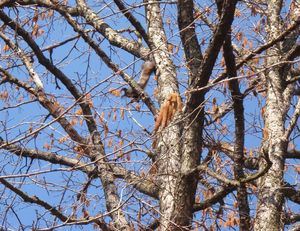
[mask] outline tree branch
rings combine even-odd
[[[264,167],[259,171],[253,174],[247,175],[244,177],[237,180],[233,179],[229,179],[225,176],[215,172],[216,171],[211,170],[208,166],[204,165],[206,164],[198,165],[196,168],[185,174],[185,176],[188,176],[194,173],[194,172],[198,172],[199,173],[204,172],[211,176],[212,177],[222,182],[227,185],[238,187],[242,186],[241,185],[241,184],[245,184],[255,180],[257,179],[266,173],[270,168],[272,164],[272,163],[268,157],[266,157],[264,158],[265,162]]]
[[[2,148],[18,156],[23,157],[28,157],[34,159],[43,160],[53,164],[57,164],[67,166],[72,168],[75,170],[79,170],[87,174],[92,178],[96,178],[98,173],[96,168],[92,167],[92,163],[85,163],[75,159],[59,155],[55,153],[49,152],[45,152],[34,149],[29,149],[16,145],[9,145]],[[157,199],[158,197],[158,187],[149,179],[137,175],[132,172],[125,169],[117,166],[113,168],[114,175],[118,178],[124,179],[126,182],[140,192]],[[0,146],[5,143],[2,141],[0,141]],[[101,161],[101,159],[97,159],[96,161]]]
[[[229,31],[234,18],[234,13],[237,2],[237,0],[225,0],[222,11],[222,15],[213,37],[203,57],[203,61],[202,61],[199,74],[193,79],[191,79],[189,89],[195,89],[200,88],[206,86],[210,77],[218,55],[222,45],[228,32]],[[199,94],[204,96],[205,92],[198,93],[194,91],[187,100],[187,107],[195,108],[202,103],[203,97],[199,97]]]
[[[300,224],[296,224],[290,229],[288,230],[290,231],[299,231],[300,229]]]
[[[300,115],[300,101],[298,97],[298,101],[293,115],[289,122],[289,124],[285,132],[284,137],[285,140],[289,140],[288,139],[293,130],[297,124],[298,119]]]
[[[24,148],[18,145],[7,145],[9,146],[4,146],[3,150],[4,149],[20,157],[28,157],[34,159],[43,160],[53,164],[57,164],[67,166],[81,171],[93,177],[94,178],[95,169],[89,164],[87,164],[76,159],[71,158],[59,155],[55,153],[49,152],[40,151],[35,149],[32,149]],[[0,145],[4,144],[4,142],[0,140]]]
[[[239,83],[237,79],[233,79],[232,81],[229,81],[229,87],[231,94],[233,102],[233,106],[235,127],[235,136],[233,157],[234,163],[233,170],[235,179],[241,179],[245,177],[243,169],[244,165],[244,148],[245,126],[244,124],[245,120],[244,115],[243,96],[240,91]],[[250,210],[248,200],[247,189],[245,184],[241,184],[241,186],[237,188],[237,199],[239,211],[240,223],[240,230],[244,230],[246,231],[250,229]],[[235,56],[233,52],[231,32],[231,28],[226,37],[223,46],[224,55],[225,63],[228,75],[229,78],[236,77],[237,75]],[[217,1],[219,15],[220,15],[222,7],[221,3]]]
[[[85,147],[86,142],[85,139],[81,137],[78,133],[74,128],[64,116],[67,111],[71,109],[71,107],[70,107],[66,110],[62,110],[64,109],[58,105],[60,105],[58,102],[54,101],[54,102],[49,100],[44,92],[44,91],[34,89],[28,85],[28,84],[21,81],[14,77],[5,70],[1,68],[0,69],[0,75],[2,75],[4,83],[5,81],[16,84],[17,86],[22,88],[29,93],[35,96],[39,102],[43,107],[49,111],[49,112],[62,127],[72,140],[80,144],[85,150],[86,146]]]
[[[81,0],[77,0],[77,6],[79,10],[80,15],[85,18],[87,23],[91,25],[93,27],[100,33],[113,45],[119,47],[140,58],[147,58],[150,52],[149,49],[145,48],[138,43],[133,41],[129,41],[129,40],[121,36],[106,23],[92,10],[86,5],[85,1]]]
[[[99,219],[107,215],[107,214],[103,215],[99,215],[95,217],[91,217],[82,219],[75,219],[66,216],[53,206],[37,197],[38,196],[30,196],[24,192],[19,189],[15,187],[3,178],[0,178],[0,183],[4,185],[4,186],[8,188],[15,193],[24,200],[24,202],[36,204],[40,206],[49,211],[52,215],[56,217],[60,220],[66,224],[60,225],[63,226],[69,224],[74,224],[78,225],[82,224],[82,225],[86,224],[95,223],[99,225],[100,226],[104,226],[106,227],[105,223],[101,222],[100,221]]]
[[[37,57],[40,63],[64,84],[69,91],[78,102],[83,112],[84,118],[90,133],[92,133],[97,130],[96,122],[93,118],[93,115],[91,109],[88,104],[89,103],[84,102],[85,97],[78,90],[69,78],[53,64],[52,64],[50,60],[45,57],[43,53],[35,42],[31,36],[21,25],[17,23],[9,17],[0,9],[0,19],[26,41],[26,42],[31,48]]]
[[[250,60],[256,56],[256,55],[260,54],[266,50],[279,42],[283,41],[286,37],[296,29],[297,29],[300,24],[300,18],[294,22],[289,28],[280,34],[276,38],[261,46],[252,51],[236,65],[236,69],[238,70],[239,69]],[[212,81],[212,85],[221,81],[225,78],[227,77],[227,72],[223,72],[219,77]]]
[[[67,217],[64,215],[57,209],[44,201],[40,199],[36,196],[30,196],[19,189],[15,187],[3,178],[0,178],[0,182],[6,187],[8,188],[22,198],[25,202],[32,203],[36,204],[41,206],[47,210],[53,215],[61,220],[61,221],[66,222],[71,222],[75,221],[71,218]]]
[[[299,204],[300,206],[300,191],[295,189],[293,186],[288,183],[285,183],[283,187],[282,186],[281,191],[284,195],[284,196],[295,203]]]
[[[78,24],[70,15],[63,11],[59,11],[66,19],[76,32],[78,32],[85,41],[87,43],[93,48],[96,53],[104,62],[104,63],[116,73],[120,75],[141,97],[142,101],[146,104],[153,115],[156,115],[157,111],[155,107],[154,103],[148,95],[141,87],[137,82],[128,75],[115,64],[114,64],[106,53],[94,42]]]
[[[210,197],[199,203],[195,203],[194,207],[193,208],[194,212],[205,209],[217,203],[222,201],[227,195],[233,192],[236,188],[236,186],[225,186],[224,188]]]
[[[12,2],[16,2],[21,5],[34,5],[36,4],[40,6],[46,7],[46,8],[58,11],[63,11],[73,16],[81,16],[85,18],[88,24],[94,28],[106,38],[109,42],[112,45],[123,49],[139,58],[146,58],[149,54],[149,49],[144,47],[139,43],[128,39],[120,35],[117,31],[113,29],[106,23],[92,10],[82,1],[77,1],[77,7],[66,6],[62,4],[54,4],[50,1],[38,0],[19,0],[17,1],[6,1],[0,5],[5,5],[12,4]]]
[[[200,65],[203,58],[201,52],[201,48],[198,41],[195,29],[194,18],[194,5],[192,0],[179,0],[177,5],[178,11],[178,15],[177,19],[180,32],[181,39],[184,49],[186,59],[187,67],[190,73],[190,78],[193,79],[198,75]]]
[[[150,47],[150,43],[149,40],[148,35],[141,24],[126,7],[121,0],[114,0],[115,4],[117,5],[119,9],[123,14],[131,23],[143,38],[149,47]]]
[[[300,221],[300,214],[296,214],[292,213],[293,214],[286,214],[284,220],[284,224],[286,225],[290,225]],[[298,224],[298,227],[300,228],[300,224]],[[295,231],[298,230],[300,229],[296,229],[295,230]]]
[[[208,174],[210,176],[222,182],[227,185],[230,185],[236,187],[240,186],[240,181],[232,179],[229,179],[223,175],[220,174],[210,169],[208,166],[204,165],[200,165],[193,171],[198,171],[199,173],[199,174],[203,172]],[[191,174],[190,172],[189,174]]]
[[[289,159],[300,159],[300,150],[296,150],[292,149],[294,150],[288,150],[286,154],[285,152],[284,158]]]
[[[33,69],[32,64],[29,57],[27,57],[23,50],[20,48],[9,39],[5,34],[0,31],[0,36],[9,47],[19,56],[26,68],[29,74],[36,86],[38,90],[43,90],[44,88],[43,84],[39,76],[35,70]]]
[[[146,177],[139,176],[135,174],[132,172],[120,167],[115,166],[114,168],[113,166],[115,176],[123,179],[130,185],[136,189],[140,192],[152,197],[156,199],[158,199],[159,186],[154,183],[151,179],[147,179]]]
[[[300,43],[298,43],[294,45],[289,51],[283,59],[283,60],[290,61],[294,59],[300,55]]]

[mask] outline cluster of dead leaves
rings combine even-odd
[[[156,132],[160,127],[165,128],[170,122],[177,111],[181,112],[182,110],[182,103],[181,98],[178,93],[171,93],[168,97],[164,104],[162,105],[158,116],[156,120],[155,125],[154,131]]]

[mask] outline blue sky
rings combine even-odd
[[[115,76],[85,43],[81,40],[74,40],[53,51],[53,61],[75,84],[83,92],[88,91],[104,79],[111,77],[90,92],[93,102],[95,117],[100,121],[100,117],[104,114],[104,122],[108,122],[110,131],[106,136],[103,127],[99,122],[99,130],[101,131],[107,154],[112,158],[117,154],[114,149],[123,140],[124,152],[130,150],[132,146],[126,146],[130,141],[135,140],[134,148],[145,149],[150,148],[152,142],[140,126],[141,125],[149,131],[153,131],[154,119],[143,103],[128,104],[129,99],[117,97],[109,93],[109,89],[120,89],[126,84],[119,76]],[[22,189],[31,195],[37,195],[42,199],[48,200],[54,205],[58,205],[62,199],[65,211],[67,215],[72,211],[71,203],[76,204],[76,196],[83,184],[88,178],[79,172],[53,172],[28,178],[23,182],[24,178],[20,177],[15,180],[15,185],[22,185]],[[35,102],[32,102],[9,110],[3,110],[0,114],[0,128],[1,136],[6,140],[18,139],[31,129],[39,127],[44,123],[52,120],[51,116],[44,122],[47,112]],[[251,94],[245,99],[246,132],[246,149],[256,151],[261,143],[261,128],[263,124],[261,116],[261,109],[264,104],[263,96],[256,97]],[[70,147],[75,145],[70,141],[60,144],[59,139],[63,138],[65,134],[58,124],[54,123],[39,134],[36,139],[27,139],[21,142],[26,146],[46,151],[46,145],[51,145],[50,151],[63,155],[76,158],[76,154]],[[41,48],[46,48],[51,45],[74,36],[74,31],[61,19],[48,19],[38,21],[40,28],[46,32],[36,39]],[[165,8],[165,19],[170,19],[172,23],[166,23],[165,26],[169,41],[174,44],[174,52],[179,45],[179,52],[173,54],[173,59],[178,71],[178,78],[181,83],[180,87],[183,98],[187,80],[186,70],[182,64],[184,59],[179,38],[178,29],[174,23],[176,19],[174,15],[175,5],[171,5]],[[34,171],[54,169],[62,166],[50,165],[43,161],[35,161],[28,167],[31,160],[8,155],[1,155],[2,167],[2,174],[17,174]],[[135,58],[118,48],[112,48],[100,35],[96,34],[93,37],[112,59],[123,68],[131,64],[126,71],[134,77],[138,77],[142,61]],[[35,59],[34,64],[45,86],[45,91],[49,96],[54,95],[65,109],[75,102],[60,82],[58,86],[62,89],[56,89],[55,78],[50,74]],[[37,213],[42,214],[46,211],[36,206],[22,203],[19,197],[5,198],[11,192],[5,191],[4,198],[0,204],[0,211],[6,208],[6,204],[10,204],[13,199],[22,224],[29,229]],[[235,33],[242,31],[245,36],[252,40],[254,47],[262,41],[263,37],[256,38],[252,30],[258,19],[257,17],[248,18],[248,13],[234,21]],[[150,161],[143,152],[137,151],[125,156],[122,165],[140,172],[148,173]],[[99,182],[95,179],[87,192],[93,203],[88,207],[92,215],[100,211],[104,211],[104,201],[102,192]],[[234,128],[232,113],[222,119],[217,128],[221,128],[227,123],[228,133],[223,134],[214,127],[205,128],[211,136],[217,137],[229,143],[233,141],[232,132]],[[22,91],[17,91],[12,85],[2,85],[0,90],[9,92],[9,101],[0,101],[0,108],[18,104],[23,97],[26,102],[32,100]],[[128,26],[127,21],[113,16],[112,6],[103,9],[99,3],[97,7],[101,12],[102,16],[107,15],[106,20],[116,29],[122,29]],[[217,86],[206,95],[210,102],[215,97],[218,105],[230,100],[228,93],[224,94],[222,86]],[[209,42],[209,28],[200,24],[198,28],[200,42],[203,38],[203,50]],[[28,81],[28,75],[23,68],[15,68],[10,72],[22,80]],[[67,114],[68,118],[77,122],[76,127],[84,137],[88,135],[86,127],[80,124],[80,116],[77,116],[78,120],[74,119],[71,114]],[[17,229],[19,223],[12,210],[7,212],[11,226]],[[298,179],[291,167],[285,177],[290,183],[296,183]],[[130,205],[127,211],[129,215],[135,214],[133,210],[139,207],[139,203],[130,199]],[[147,88],[147,92],[152,96],[157,82],[152,79]],[[120,192],[125,198],[131,196],[132,189],[120,187]],[[213,72],[212,79],[222,73],[223,68],[219,63]],[[21,18],[30,17],[31,12],[26,9],[20,11]],[[143,12],[141,8],[137,10],[136,16],[144,23]],[[4,44],[0,40],[1,57],[10,54],[3,51]],[[36,185],[45,181],[49,182],[47,189]],[[251,208],[254,213],[256,199],[251,197]],[[226,202],[231,206],[234,201],[233,196],[229,196]],[[200,6],[204,8],[212,4],[208,1],[203,1]],[[7,67],[4,59],[0,59],[0,66]],[[84,226],[82,230],[91,230],[92,226]],[[124,33],[130,37],[137,38],[132,33]],[[246,88],[245,82],[241,81],[242,90]],[[214,15],[210,14],[208,18],[214,21]],[[77,105],[71,112],[75,112],[79,109]],[[207,110],[211,109],[212,104],[208,103]],[[30,29],[33,26],[29,23],[26,27]],[[21,41],[20,45],[29,51]],[[245,9],[239,8],[242,12],[247,13]],[[80,230],[79,227],[69,229]],[[117,134],[122,130],[121,137]],[[47,57],[50,53],[44,52]],[[121,115],[124,110],[124,119]],[[143,199],[148,199],[138,194]],[[53,136],[55,141],[51,143]],[[48,222],[43,221],[44,226]],[[65,191],[66,186],[70,189]],[[45,215],[46,220],[50,218]],[[239,45],[239,41],[234,41]],[[121,180],[119,184],[123,186]],[[227,159],[222,156],[223,160]]]

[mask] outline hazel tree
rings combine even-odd
[[[300,194],[299,187],[299,127],[297,123],[300,114],[299,89],[299,48],[300,0],[259,0],[155,1],[151,0],[137,1],[116,0],[110,1],[0,0],[0,74],[1,124],[0,226],[6,230],[92,230],[230,230],[298,230]]]

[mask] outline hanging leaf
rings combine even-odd
[[[238,32],[236,35],[236,39],[239,41],[241,41],[243,37],[243,33],[242,32]]]
[[[3,47],[3,51],[6,52],[10,50],[10,48],[7,44]]]
[[[137,111],[140,111],[141,107],[140,104],[137,104],[135,107]]]
[[[37,37],[38,35],[39,26],[36,22],[34,26],[33,27],[32,33],[31,31],[32,36]]]
[[[75,110],[75,115],[84,115],[82,113],[82,109],[81,108],[79,109],[76,111]]]
[[[240,10],[238,9],[236,9],[234,15],[237,17],[241,17],[242,14]]]
[[[0,92],[0,99],[5,101],[6,100],[8,99],[9,95],[8,91],[4,91]]]
[[[60,145],[61,144],[67,141],[68,137],[66,136],[61,137],[58,141]]]
[[[106,138],[109,131],[107,124],[108,123],[104,123],[103,126],[104,131],[104,135]]]
[[[99,118],[100,123],[103,125],[105,113],[103,112],[102,112]]]
[[[34,16],[33,16],[32,21],[33,23],[34,21],[35,25],[38,20],[38,16],[39,16],[38,10],[35,10]]]
[[[48,16],[49,18],[53,16],[54,14],[54,10],[48,10]]]
[[[125,140],[121,139],[118,145],[119,145],[119,146],[121,149],[124,144],[124,141]]]
[[[72,117],[71,121],[70,119],[70,123],[73,127],[74,126],[77,124],[78,120],[78,118],[76,117]]]
[[[117,119],[117,114],[115,112],[113,116],[113,121],[116,121]]]
[[[113,144],[113,138],[110,138],[107,145],[108,148],[111,148]]]
[[[49,150],[51,149],[51,146],[47,143],[46,142],[43,146],[44,149]]]
[[[123,107],[120,111],[120,117],[123,121],[124,119],[124,117],[125,111]]]
[[[109,93],[110,93],[115,96],[118,97],[122,96],[121,95],[121,91],[118,89],[111,89],[113,88],[109,89]]]

